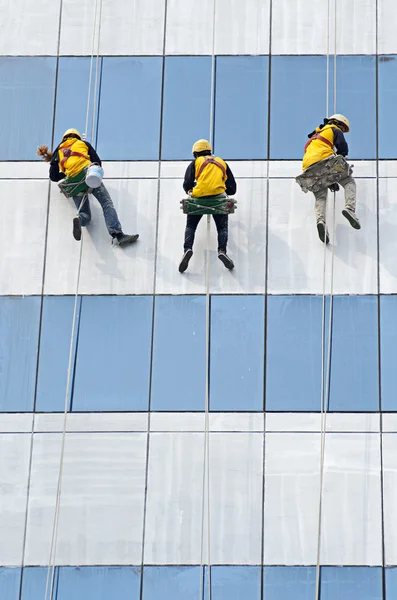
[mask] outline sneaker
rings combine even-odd
[[[73,237],[76,239],[74,240],[80,241],[81,239],[81,224],[79,216],[76,216],[73,220]]]
[[[188,265],[193,253],[192,249],[188,249],[185,251],[179,266],[179,272],[182,273],[188,268]]]
[[[329,243],[329,237],[327,229],[324,221],[321,221],[317,222],[317,229],[320,240],[324,243],[327,244]]]
[[[358,218],[353,210],[346,208],[342,211],[343,216],[347,219],[352,227],[358,230],[361,229],[361,225]]]
[[[125,234],[121,232],[122,233],[116,234],[115,238],[119,246],[124,246],[130,244],[131,244],[137,241],[139,237],[139,234],[129,235]]]
[[[218,257],[227,269],[231,270],[234,268],[234,264],[232,260],[228,257],[225,251],[219,251],[218,253]]]

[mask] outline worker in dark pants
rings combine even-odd
[[[218,157],[213,157],[211,144],[207,140],[201,139],[194,143],[192,151],[195,158],[189,165],[186,171],[183,186],[186,193],[190,193],[193,198],[217,196],[221,194],[234,195],[236,191],[236,183],[232,171],[225,161]],[[234,263],[227,254],[228,228],[228,214],[213,214],[218,234],[218,257],[228,270],[234,269]],[[184,244],[184,253],[178,269],[182,274],[187,268],[193,253],[193,247],[196,229],[203,215],[187,215]]]
[[[75,177],[94,162],[101,167],[101,160],[93,147],[87,142],[82,140],[79,132],[75,129],[68,129],[64,134],[61,142],[53,152],[49,151],[47,146],[39,146],[37,154],[50,164],[49,176],[52,182],[58,182],[68,177]],[[102,208],[107,229],[114,241],[121,246],[133,243],[139,238],[139,234],[128,235],[123,232],[117,213],[109,193],[103,183],[98,188],[92,189],[91,193],[98,201]],[[77,241],[81,241],[81,228],[91,222],[91,213],[89,200],[87,195],[81,207],[82,197],[76,196],[72,198],[78,211],[78,213],[73,220],[73,236]]]

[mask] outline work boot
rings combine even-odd
[[[127,235],[122,232],[115,235],[114,238],[119,246],[124,246],[136,242],[139,237],[139,234]]]
[[[329,243],[329,237],[327,229],[324,221],[318,221],[317,224],[317,229],[320,240],[324,243],[327,244]]]
[[[73,237],[76,239],[74,240],[80,241],[81,239],[81,224],[79,216],[77,215],[73,220]]]
[[[353,210],[349,209],[350,208],[345,208],[342,212],[343,216],[347,219],[352,227],[358,230],[361,229],[361,225],[358,218]]]
[[[218,253],[218,257],[227,269],[231,270],[234,268],[234,264],[232,260],[228,257],[225,251],[219,251]]]
[[[182,273],[188,268],[188,265],[193,253],[192,249],[188,249],[185,251],[179,266],[179,272]]]

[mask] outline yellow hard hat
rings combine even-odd
[[[79,137],[81,140],[81,135],[77,129],[71,128],[67,130],[66,130],[64,134],[62,139],[64,139],[69,136],[71,135],[75,135]]]
[[[347,131],[350,131],[350,125],[349,121],[344,115],[340,114],[334,114],[327,119],[330,120],[334,120],[344,124],[347,129]]]
[[[212,151],[212,147],[209,141],[204,139],[200,139],[194,143],[192,150],[192,153],[207,151]]]

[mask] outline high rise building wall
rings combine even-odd
[[[397,396],[397,201],[397,71],[396,0],[104,0],[0,1],[0,471],[0,600],[316,600],[316,574],[320,576],[321,600],[394,600],[397,596]],[[92,221],[84,232],[82,246],[71,236],[75,207],[48,178],[48,167],[35,155],[39,144],[55,148],[69,126],[84,131],[104,162],[105,180],[126,233],[140,233],[139,242],[124,249],[111,245],[98,202],[91,197]],[[212,139],[215,154],[225,159],[236,176],[238,209],[229,219],[229,252],[236,268],[229,273],[218,259],[215,225],[210,220],[209,247],[205,216],[200,223],[189,269],[180,275],[185,218],[180,208],[183,177],[196,138]],[[317,237],[312,194],[303,194],[296,182],[308,133],[335,111],[350,118],[349,155],[357,185],[357,212],[363,228],[356,232],[342,215],[343,193],[329,194],[327,218],[331,241],[326,250]],[[59,527],[54,527],[60,472]],[[64,406],[70,383],[65,435]],[[207,422],[209,453],[204,455]],[[55,531],[54,556],[49,556]]]

